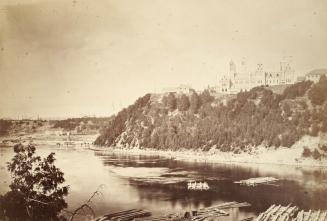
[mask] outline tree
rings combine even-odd
[[[190,99],[190,108],[193,113],[197,113],[198,110],[201,104],[200,99],[197,93],[194,91],[191,96]]]
[[[326,99],[327,89],[327,77],[323,75],[320,79],[319,82],[313,85],[309,92],[309,97],[311,101],[314,105],[322,105]]]
[[[311,156],[312,154],[309,148],[307,147],[305,147],[303,148],[302,157],[305,157],[306,158]]]
[[[200,95],[200,99],[202,104],[211,103],[214,99],[213,95],[212,97],[211,95],[209,91],[210,90],[204,90]]]
[[[178,100],[177,105],[178,110],[183,111],[184,111],[188,110],[190,106],[190,102],[188,97],[184,94],[177,100],[177,102]]]
[[[62,209],[67,207],[64,197],[68,194],[68,186],[62,186],[65,180],[64,177],[64,173],[54,165],[55,160],[54,153],[50,153],[46,158],[42,159],[39,156],[35,156],[35,147],[32,145],[25,146],[21,144],[16,144],[14,148],[15,155],[8,164],[8,169],[11,174],[13,180],[10,186],[11,191],[7,192],[1,199],[0,204],[0,215],[6,217],[10,220],[45,221],[50,220],[58,220],[58,215]]]
[[[316,160],[320,160],[321,159],[321,155],[319,151],[316,149],[315,149],[312,154],[312,157]]]
[[[174,94],[175,93],[169,93],[168,97],[167,98],[167,105],[170,111],[174,111],[176,108],[176,98]]]

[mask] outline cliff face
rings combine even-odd
[[[279,147],[290,147],[305,135],[318,136],[327,132],[327,78],[322,78],[319,83],[313,84],[309,81],[297,83],[286,88],[282,94],[277,94],[266,88],[255,88],[248,92],[242,92],[233,97],[227,96],[218,96],[206,91],[199,94],[195,92],[188,94],[148,94],[138,100],[132,105],[121,111],[113,118],[95,141],[96,145],[127,147],[151,148],[163,150],[176,150],[180,149],[207,150],[217,149],[221,151],[238,153],[243,152],[249,152],[254,146]]]

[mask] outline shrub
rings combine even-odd
[[[312,154],[312,157],[316,160],[317,160],[321,159],[322,155],[320,153],[317,149],[315,149]]]
[[[312,155],[311,151],[308,147],[304,147],[303,149],[302,156],[303,157],[307,158],[311,156]]]

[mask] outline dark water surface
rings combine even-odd
[[[267,208],[272,204],[278,204],[287,205],[291,203],[303,209],[327,209],[327,170],[322,168],[299,168],[291,166],[267,165],[236,165],[201,163],[182,162],[155,156],[128,155],[98,152],[89,150],[59,149],[49,148],[40,148],[36,151],[42,156],[55,151],[57,160],[56,164],[65,174],[66,184],[70,186],[69,196],[67,198],[70,210],[77,207],[86,200],[102,184],[102,195],[94,198],[93,205],[98,216],[99,215],[119,210],[135,208],[141,208],[148,209],[156,215],[194,209],[219,203],[230,201],[248,202],[253,205],[247,208],[235,209],[229,211],[232,215],[221,220],[238,220],[256,215]],[[12,148],[0,148],[0,195],[9,190],[10,177],[4,164],[13,156]],[[272,176],[281,180],[273,185],[262,185],[253,187],[241,186],[232,182],[258,176]],[[187,191],[186,184],[190,180],[205,181],[212,187],[209,191]]]

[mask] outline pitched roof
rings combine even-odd
[[[316,69],[314,70],[313,70],[307,74],[307,76],[312,75],[327,75],[327,69]]]

